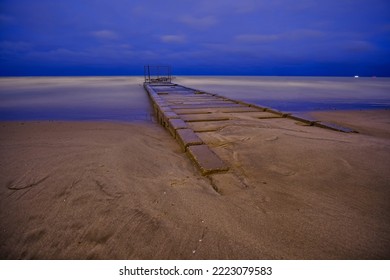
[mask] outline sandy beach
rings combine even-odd
[[[0,122],[0,259],[390,259],[390,174],[390,111],[336,111],[313,113],[316,117],[353,128],[360,132],[347,134],[314,127],[304,126],[282,119],[274,119],[242,122],[227,126],[217,132],[201,133],[220,158],[227,162],[247,188],[233,188],[222,194],[216,192],[208,179],[201,174],[166,130],[154,122]]]

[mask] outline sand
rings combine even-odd
[[[216,193],[207,177],[203,177],[167,131],[154,122],[0,122],[0,259],[390,259],[390,173],[390,111],[367,111],[314,113],[315,117],[352,127],[361,133],[348,134],[296,124],[290,120],[276,119],[241,122],[226,127],[216,132],[206,132],[201,135],[221,158],[230,165],[231,169],[246,187],[236,189],[233,183],[226,182],[226,192]]]

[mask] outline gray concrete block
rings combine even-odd
[[[349,133],[357,133],[357,131],[353,130],[353,129],[341,126],[333,123],[328,122],[324,122],[320,121],[322,122],[316,122],[312,125],[322,128],[324,128],[340,132]]]
[[[225,108],[240,107],[244,107],[244,106],[240,104],[230,103],[214,103],[210,104],[206,104],[188,105],[175,105],[170,107],[173,109],[191,109],[208,108]]]
[[[222,121],[231,119],[227,116],[221,116],[210,114],[196,114],[192,115],[181,115],[181,119],[187,122],[195,122],[212,121]]]
[[[187,147],[187,152],[190,157],[195,163],[200,170],[203,175],[205,175],[220,172],[226,171],[230,168],[206,145],[195,145]]]
[[[203,141],[190,129],[180,129],[176,130],[176,138],[184,151],[186,150],[188,146],[199,145],[203,144]]]
[[[180,129],[184,129],[189,127],[187,125],[183,120],[179,119],[169,119],[167,123],[168,130],[169,130],[172,135],[172,136],[176,138],[176,130]]]

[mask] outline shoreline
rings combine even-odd
[[[390,165],[390,141],[388,116],[371,111],[315,113],[330,120],[336,120],[348,124],[354,119],[362,131],[356,134],[341,133],[314,127],[297,125],[282,119],[263,120],[256,125],[246,122],[224,128],[217,133],[202,133],[202,137],[207,138],[219,156],[231,165],[236,175],[247,187],[243,189],[229,188],[229,182],[225,182],[227,192],[220,194],[214,191],[209,180],[200,174],[166,130],[155,123],[146,121],[129,122],[61,121],[24,121],[0,122],[0,186],[0,259],[389,259],[390,216],[388,183],[390,179],[386,167]]]

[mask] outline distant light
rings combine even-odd
[[[359,78],[359,76],[357,75],[355,75],[354,78]]]

